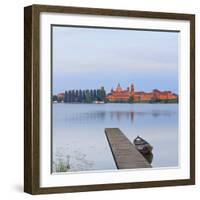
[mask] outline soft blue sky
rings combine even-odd
[[[53,28],[53,93],[55,94],[65,90],[76,89],[96,89],[104,86],[108,93],[113,86],[115,88],[118,82],[125,88],[133,82],[137,91],[150,91],[155,88],[162,90],[171,90],[176,93],[178,93],[178,32],[172,32],[146,31],[130,30],[108,29],[103,29],[55,26]]]

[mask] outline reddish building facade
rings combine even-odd
[[[63,102],[64,100],[64,95],[66,94],[62,93],[59,93],[57,96],[57,101]]]
[[[109,94],[108,94],[106,98],[111,102],[129,102],[127,101],[140,102],[156,101],[169,100],[177,100],[177,95],[174,94],[170,91],[160,91],[156,89],[155,88],[152,92],[146,93],[148,92],[138,91],[138,92],[134,90],[134,86],[135,85],[131,84],[131,87],[124,90],[121,87],[119,83],[117,87],[114,91],[113,88]]]

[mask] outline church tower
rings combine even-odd
[[[134,92],[134,86],[135,85],[131,84],[131,92]]]
[[[118,83],[116,90],[117,92],[121,92],[122,90],[121,85],[120,87],[120,83]]]

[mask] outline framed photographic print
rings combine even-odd
[[[169,13],[87,8],[38,5],[33,5],[25,8],[24,13],[24,72],[25,78],[24,89],[25,93],[24,110],[24,191],[33,194],[72,192],[118,189],[183,185],[190,185],[195,183],[195,16],[191,14]]]

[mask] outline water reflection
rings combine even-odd
[[[151,164],[153,160],[153,153],[150,153],[143,155],[147,161]]]
[[[170,111],[165,111],[153,110],[149,112],[131,111],[96,111],[92,112],[74,113],[70,113],[66,114],[66,121],[70,123],[75,122],[79,123],[93,122],[97,121],[98,122],[103,122],[106,120],[114,120],[118,122],[126,121],[131,123],[132,125],[134,122],[134,120],[137,115],[139,117],[152,116],[153,118],[157,118],[161,116],[166,117],[170,117],[177,113]]]
[[[104,133],[104,129],[116,127],[120,129],[127,137],[131,141],[138,135],[144,138],[154,147],[153,154],[146,155],[146,158],[153,167],[169,167],[178,165],[178,104],[164,104],[105,104],[101,105],[87,104],[53,104],[53,130],[52,134],[53,142],[53,163],[54,171],[76,171],[117,169],[109,146]],[[58,149],[62,153],[58,154]]]
[[[134,112],[132,111],[128,112],[122,111],[117,111],[115,112],[109,112],[108,114],[111,120],[117,120],[119,122],[123,119],[129,120],[132,124],[134,121]]]

